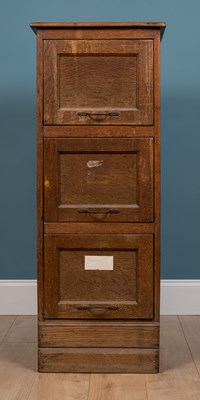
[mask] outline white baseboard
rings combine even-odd
[[[0,315],[33,315],[37,314],[37,280],[0,280]]]
[[[161,315],[200,315],[200,280],[161,280]],[[36,280],[0,280],[0,315],[35,315],[37,312],[37,294],[36,296],[37,285]]]
[[[161,280],[161,315],[200,315],[200,280]]]

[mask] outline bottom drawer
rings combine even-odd
[[[44,239],[44,317],[48,318],[105,319],[153,319],[153,235],[119,234],[90,235],[67,234],[65,235],[46,235]]]
[[[46,372],[93,373],[156,373],[159,369],[159,349],[148,349],[104,348],[94,348],[80,349],[73,348],[69,349],[63,348],[44,348],[39,350],[39,372]]]

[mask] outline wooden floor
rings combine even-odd
[[[36,317],[28,316],[0,316],[0,400],[118,400],[194,400],[200,400],[200,316],[166,316],[161,318],[161,373],[154,375],[107,374],[41,374],[37,373],[37,346]]]

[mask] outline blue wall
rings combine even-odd
[[[199,257],[200,239],[199,231],[200,221],[200,127],[200,45],[199,26],[200,0],[175,0],[171,1],[161,0],[83,0],[36,0],[32,2],[25,0],[10,1],[1,0],[0,25],[1,32],[0,79],[0,132],[1,136],[0,155],[0,192],[1,196],[0,249],[1,258],[0,271],[0,279],[32,279],[36,278],[35,235],[35,83],[35,36],[28,26],[31,21],[135,21],[166,21],[167,29],[163,38],[161,55],[162,65],[162,189],[162,278],[173,279],[200,279]]]

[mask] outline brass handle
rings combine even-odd
[[[110,214],[108,213],[112,214],[119,213],[120,211],[120,209],[114,208],[113,209],[105,210],[107,211],[98,210],[94,210],[82,209],[78,209],[77,212],[85,214]]]
[[[119,306],[106,306],[102,307],[90,306],[80,306],[82,305],[75,307],[79,310],[84,310],[95,311],[99,312],[97,311],[105,311],[103,312],[107,311],[118,310],[119,308]]]
[[[113,112],[105,113],[98,113],[82,112],[78,112],[77,115],[81,117],[87,117],[85,116],[92,117],[104,117],[111,116],[109,117],[118,116],[120,115],[120,113],[116,111],[111,111]]]

